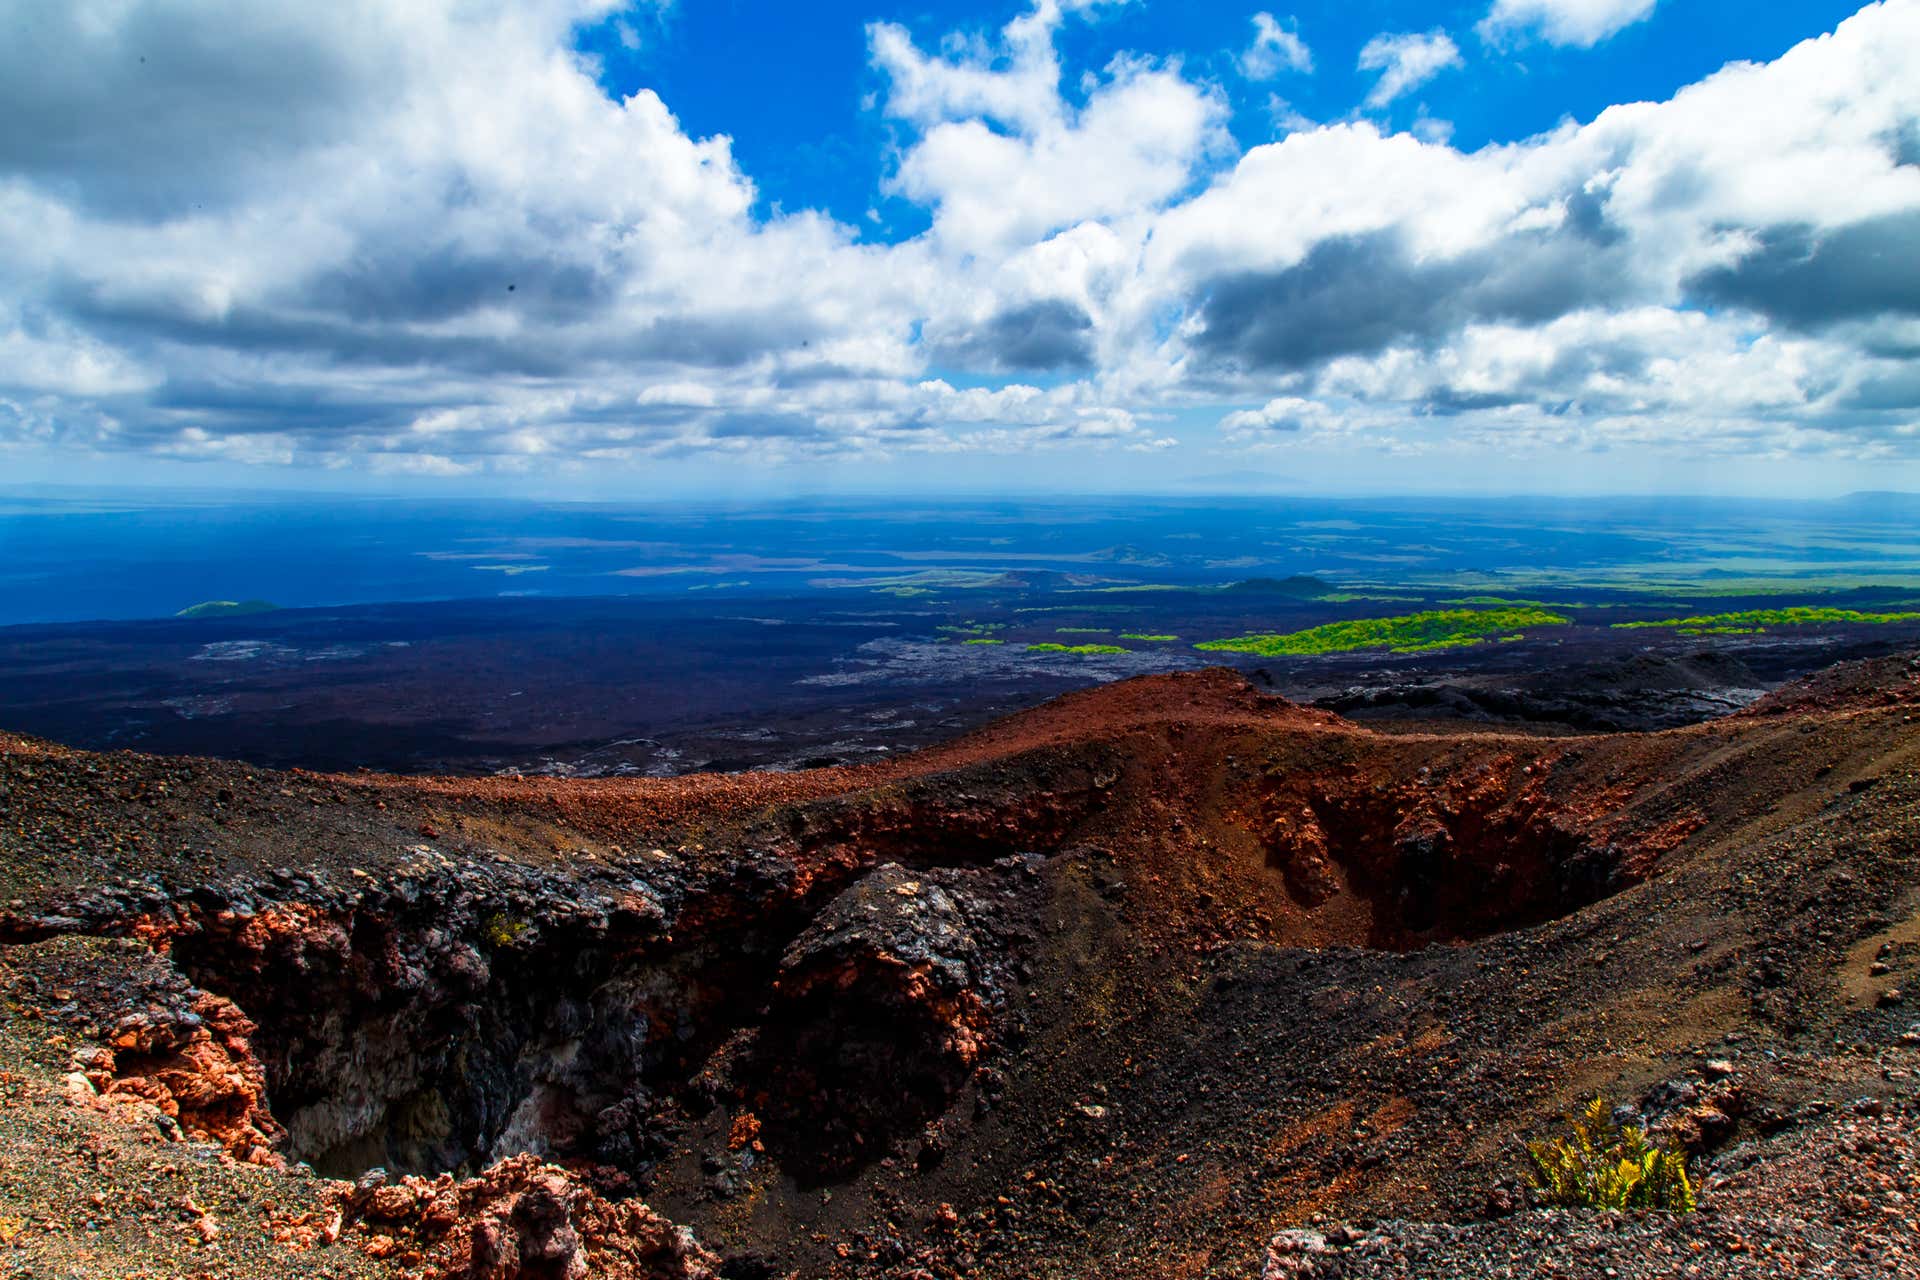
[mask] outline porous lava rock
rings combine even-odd
[[[398,1260],[408,1276],[424,1280],[713,1280],[717,1260],[695,1242],[690,1232],[662,1218],[637,1198],[612,1202],[576,1180],[568,1171],[527,1154],[504,1159],[473,1178],[411,1176],[390,1181],[381,1173],[338,1185],[328,1195],[339,1211],[345,1232],[374,1257]]]
[[[157,1127],[170,1137],[215,1144],[236,1160],[279,1167],[288,1135],[268,1109],[266,1073],[254,1053],[255,1024],[229,1000],[198,988],[145,946],[127,941],[70,937],[9,949],[2,960],[15,998],[35,1002],[44,1013],[70,1028],[78,1038],[66,1087],[72,1100]]]
[[[941,1110],[989,1050],[994,1012],[1002,1003],[1011,951],[1005,908],[977,870],[915,870],[890,862],[869,873],[833,900],[784,951],[752,1072],[763,1107],[776,1117],[766,1139],[788,1146],[804,1120],[804,1144],[813,1176],[844,1170],[865,1154],[878,1155],[891,1135]]]

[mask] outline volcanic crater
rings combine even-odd
[[[1684,1138],[1705,1172],[1709,1224],[1716,1176],[1763,1167],[1774,1144],[1817,1140],[1840,1098],[1881,1098],[1879,1117],[1909,1113],[1920,1049],[1897,984],[1920,979],[1920,660],[1903,656],[1824,672],[1723,719],[1652,733],[1543,737],[1470,726],[1384,733],[1265,694],[1227,670],[1152,676],[1068,696],[944,745],[871,766],[651,780],[455,779],[275,772],[227,762],[79,752],[36,740],[0,738],[0,1031],[14,1060],[0,1123],[0,1167],[40,1221],[98,1194],[93,1232],[19,1231],[48,1275],[84,1274],[86,1249],[162,1275],[185,1260],[221,1275],[997,1277],[1389,1275],[1397,1222],[1499,1223],[1525,1208],[1514,1143],[1598,1091]]]

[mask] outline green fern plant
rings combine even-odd
[[[1649,1141],[1641,1126],[1617,1126],[1604,1099],[1596,1095],[1579,1113],[1568,1117],[1570,1136],[1528,1142],[1527,1147],[1538,1197],[1547,1205],[1619,1210],[1656,1209],[1685,1214],[1696,1207],[1695,1190],[1688,1176],[1684,1152],[1675,1147],[1660,1147]]]

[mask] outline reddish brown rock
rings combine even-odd
[[[425,1280],[709,1280],[718,1262],[686,1232],[636,1200],[610,1201],[575,1181],[568,1171],[525,1155],[509,1158],[470,1179],[408,1177],[391,1183],[374,1178],[358,1184],[339,1183],[330,1195],[345,1224],[345,1234],[374,1256],[410,1258],[407,1275]]]

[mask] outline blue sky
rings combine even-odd
[[[1829,30],[1860,7],[1848,0],[1796,0],[1792,4],[1725,0],[1670,0],[1591,49],[1532,40],[1512,56],[1488,56],[1470,32],[1487,15],[1486,3],[1409,3],[1405,0],[1316,0],[1288,5],[1134,2],[1092,22],[1066,27],[1057,43],[1070,78],[1132,51],[1179,58],[1189,73],[1218,85],[1232,100],[1231,132],[1242,148],[1273,141],[1278,134],[1268,100],[1277,91],[1313,120],[1338,120],[1363,101],[1376,76],[1356,67],[1359,51],[1379,32],[1441,28],[1457,34],[1470,65],[1439,77],[1380,116],[1394,128],[1412,127],[1422,106],[1453,125],[1453,143],[1466,149],[1530,137],[1568,118],[1590,119],[1612,103],[1663,99],[1734,60],[1770,61],[1810,35]],[[683,1],[655,12],[623,14],[580,31],[578,45],[603,63],[600,82],[613,94],[654,87],[694,135],[727,134],[766,203],[826,210],[875,239],[897,240],[925,231],[927,211],[882,192],[895,133],[870,105],[887,87],[869,62],[866,26],[878,20],[901,24],[928,47],[954,32],[993,33],[1027,7],[1019,4],[853,2],[826,0],[800,5],[733,0]],[[1249,82],[1236,65],[1253,37],[1252,14],[1264,11],[1285,15],[1314,56],[1314,72]]]
[[[323,6],[263,6],[248,0],[0,0],[0,408],[0,469],[13,479],[635,498],[832,490],[1829,493],[1920,484],[1920,0],[1752,6],[1723,0],[1503,0],[1191,5],[1152,0],[779,4],[721,0],[344,0]]]

